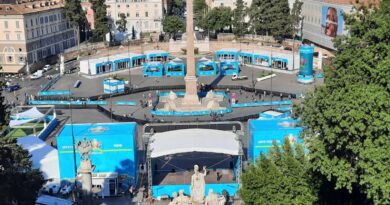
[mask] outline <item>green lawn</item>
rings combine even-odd
[[[7,134],[7,136],[14,138],[24,137],[25,136],[33,134],[33,129],[27,128],[14,128],[16,129],[12,129],[10,133]],[[36,134],[37,134],[41,131],[42,131],[44,127],[44,123],[38,123],[36,126]],[[26,126],[31,126],[35,124],[36,123],[27,123],[23,125]]]

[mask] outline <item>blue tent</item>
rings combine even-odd
[[[239,72],[239,63],[236,61],[230,60],[226,60],[228,61],[221,61],[220,64],[220,71],[222,75],[229,75],[238,74]]]
[[[216,58],[217,62],[219,60],[237,60],[239,52],[239,49],[223,49],[216,51]]]
[[[292,145],[296,143],[303,143],[302,139],[299,136],[303,129],[303,127],[297,127],[296,125],[298,121],[290,118],[278,118],[274,119],[253,119],[248,121],[248,135],[249,133],[248,141],[248,157],[254,164],[259,157],[261,153],[267,154],[269,150],[273,145],[274,140],[280,147],[282,145],[285,138],[289,139]]]
[[[154,50],[150,51],[146,51],[145,53],[148,61],[156,61],[163,62],[168,60],[169,54],[168,52],[161,50]]]
[[[238,54],[238,58],[240,62],[247,64],[253,64],[254,57],[253,59],[253,53],[245,52],[239,52]]]
[[[216,62],[208,60],[209,59],[201,59],[197,64],[197,75],[200,76],[210,76],[217,75],[217,66]]]
[[[81,124],[65,125],[61,132],[57,138],[58,156],[59,160],[60,176],[61,179],[74,179],[75,175],[74,164],[74,159],[73,144],[77,143],[85,138],[88,140],[92,140],[92,145],[93,149],[90,155],[91,161],[95,167],[92,173],[112,173],[116,172],[122,180],[122,184],[135,184],[137,181],[137,145],[136,141],[137,137],[137,125],[133,122],[128,123],[109,123]],[[80,155],[76,148],[75,156],[77,168],[80,164]],[[71,139],[74,137],[75,142]]]
[[[264,54],[260,54],[256,53],[253,56],[253,64],[258,65],[267,66],[271,66],[271,63],[270,56]]]
[[[143,67],[144,77],[162,77],[163,75],[163,66],[161,62],[150,62],[148,63],[144,63]]]
[[[167,77],[174,76],[185,76],[185,67],[183,61],[171,61],[166,64],[165,65],[165,74]]]

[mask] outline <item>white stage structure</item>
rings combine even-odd
[[[21,146],[31,154],[32,166],[33,168],[38,169],[42,171],[44,179],[48,180],[49,179],[59,179],[59,170],[58,151],[40,139],[34,136],[28,136],[22,137],[17,139],[17,143]]]

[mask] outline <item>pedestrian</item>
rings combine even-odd
[[[132,184],[129,189],[129,193],[131,198],[135,197],[134,196],[134,188]]]

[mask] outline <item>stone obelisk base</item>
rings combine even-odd
[[[184,97],[181,102],[182,105],[190,105],[197,106],[201,105],[201,101],[199,99],[197,91],[197,77],[195,76],[187,76],[184,78],[186,85],[186,92]]]

